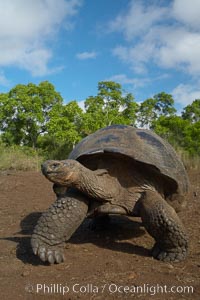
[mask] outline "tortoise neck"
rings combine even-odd
[[[118,196],[122,188],[117,179],[112,177],[108,174],[103,174],[97,175],[96,172],[89,169],[81,165],[80,168],[78,178],[76,182],[74,183],[74,187],[76,188],[85,194],[92,198],[104,201],[110,201]]]

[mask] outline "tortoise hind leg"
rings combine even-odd
[[[42,261],[47,261],[51,264],[56,263],[61,263],[64,259],[63,250],[65,241],[67,241],[79,226],[85,218],[87,213],[88,207],[88,201],[86,197],[77,191],[72,189],[67,192],[65,196],[59,197],[57,199],[49,208],[46,212],[44,212],[38,221],[31,238],[31,244],[34,254],[39,256]]]
[[[154,238],[156,242],[152,250],[152,256],[158,260],[167,261],[179,261],[184,260],[187,254],[188,244],[188,238],[183,225],[175,211],[157,192],[151,191],[146,191],[140,201],[140,214],[145,227],[149,234]]]

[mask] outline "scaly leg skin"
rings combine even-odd
[[[140,214],[145,227],[149,234],[154,238],[156,242],[152,250],[152,256],[157,259],[168,262],[172,261],[177,262],[182,260],[186,258],[188,247],[188,238],[183,225],[175,211],[157,192],[149,191],[143,192],[143,196],[140,200]]]
[[[44,212],[38,221],[31,238],[31,243],[34,254],[39,256],[43,262],[47,261],[51,264],[56,263],[60,263],[64,261],[63,249],[65,241],[67,241],[79,226],[86,217],[87,212],[88,208],[88,201],[86,197],[77,191],[70,189],[65,196],[58,198],[50,207],[46,212]]]

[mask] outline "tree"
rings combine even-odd
[[[152,98],[149,98],[141,103],[139,108],[138,117],[138,123],[140,127],[151,128],[153,121],[155,121],[157,118],[156,109],[155,111],[156,100]]]
[[[179,116],[175,116],[167,117],[161,116],[156,122],[155,124],[154,131],[165,139],[169,141],[171,144],[177,148],[182,149],[188,153],[193,156],[200,155],[200,121],[195,123],[190,123],[190,121],[189,120],[185,120],[181,117]]]
[[[59,107],[59,110],[56,106],[52,109],[49,115],[50,118],[47,124],[47,129],[48,133],[47,136],[47,140],[52,139],[51,147],[55,150],[60,147],[65,148],[63,155],[67,157],[68,152],[70,152],[77,142],[79,142],[82,136],[81,135],[82,117],[83,111],[78,105],[76,101],[72,101],[65,105]],[[46,138],[46,136],[43,137]]]
[[[6,94],[0,94],[0,113],[1,119],[0,124],[3,135],[2,137],[3,141],[9,144],[26,145],[31,147],[36,148],[37,146],[38,137],[43,134],[47,131],[47,124],[49,120],[51,111],[56,108],[59,109],[62,105],[63,100],[60,94],[56,92],[53,85],[46,81],[45,82],[41,82],[38,86],[34,84],[30,83],[28,85],[24,85],[20,84],[10,90],[10,92]]]
[[[172,116],[177,111],[174,107],[174,101],[171,95],[164,92],[155,95],[154,96],[153,98],[149,98],[140,104],[138,115],[138,122],[141,127],[144,127],[153,129],[155,123],[157,119],[161,116]]]
[[[189,152],[190,155],[195,156],[200,156],[200,121],[197,122],[193,124],[191,124],[185,128],[184,147],[187,152]]]
[[[169,117],[164,116],[160,116],[154,124],[154,131],[159,135],[170,142],[173,146],[177,147],[181,147],[185,148],[185,132],[186,128],[190,125],[189,121],[185,120],[184,120],[179,116],[174,116],[176,115],[172,116],[167,116]]]
[[[92,96],[86,99],[85,106],[86,112],[83,117],[83,134],[87,135],[101,128],[114,124],[124,124],[131,125],[135,124],[136,118],[136,114],[138,106],[133,97],[130,93],[127,94],[123,93],[121,85],[112,81],[106,81],[98,83],[98,92],[97,96]]]
[[[182,113],[182,115],[183,119],[188,120],[192,123],[195,123],[200,121],[200,99],[196,99],[193,103],[185,107]]]

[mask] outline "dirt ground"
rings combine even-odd
[[[200,299],[200,174],[200,170],[190,172],[190,176],[192,193],[187,210],[181,212],[180,216],[187,228],[190,238],[190,251],[187,259],[179,263],[165,263],[154,260],[148,255],[154,241],[145,231],[141,224],[140,218],[134,219],[123,217],[112,217],[111,223],[107,229],[95,231],[91,229],[90,220],[85,221],[66,245],[65,253],[66,261],[59,265],[50,266],[41,262],[37,257],[32,254],[30,243],[30,237],[34,227],[40,215],[54,201],[55,197],[52,191],[52,184],[45,179],[40,173],[32,172],[0,172],[0,243],[0,299],[6,300],[15,299],[129,299],[169,299],[193,299]]]

